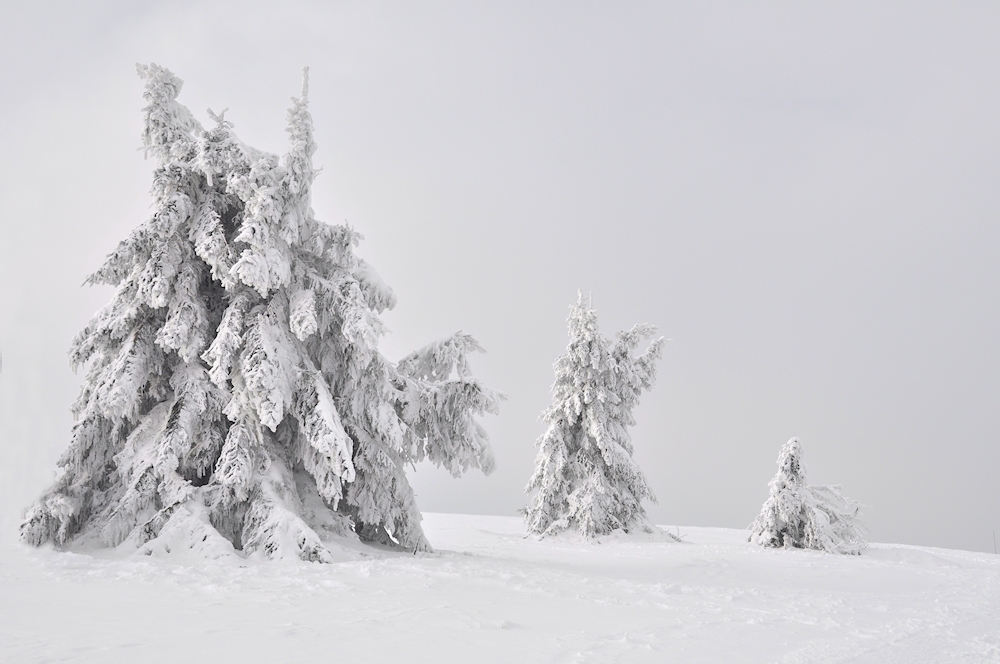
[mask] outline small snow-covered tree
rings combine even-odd
[[[633,350],[656,331],[652,325],[642,324],[620,333],[614,344],[599,333],[595,310],[585,304],[581,293],[568,318],[570,342],[566,353],[555,361],[554,401],[542,416],[548,428],[537,442],[538,452],[534,473],[525,492],[535,492],[524,512],[528,532],[547,536],[574,527],[587,537],[606,534],[619,529],[627,532],[636,529],[653,532],[641,503],[643,499],[656,500],[632,455],[633,448],[627,428],[634,424],[633,410],[642,391],[652,387],[655,377],[655,364],[661,353],[663,338],[654,340],[640,356],[633,356]]]
[[[806,469],[801,459],[802,453],[799,438],[792,438],[781,449],[778,459],[778,473],[769,484],[770,491],[759,515],[750,527],[749,541],[767,547],[802,548],[822,550],[830,553],[857,554],[866,546],[865,529],[860,520],[861,504],[841,495],[839,486],[806,485]]]
[[[310,205],[314,146],[306,83],[288,113],[289,148],[282,158],[242,144],[221,114],[206,131],[177,100],[182,81],[156,64],[137,67],[145,82],[143,146],[158,161],[153,180],[154,214],[119,245],[88,282],[115,286],[114,297],[73,341],[71,360],[88,371],[74,411],[77,421],[55,483],[27,513],[20,534],[30,544],[98,538],[111,547],[127,541],[151,551],[162,533],[190,547],[330,561],[323,533],[349,534],[414,550],[428,549],[404,465],[426,458],[458,475],[474,466],[490,473],[494,464],[487,437],[475,416],[497,410],[499,397],[471,376],[465,354],[482,350],[473,338],[459,333],[392,363],[376,348],[384,330],[377,314],[395,305],[395,296],[370,265],[353,253],[361,236],[347,226],[317,222]]]

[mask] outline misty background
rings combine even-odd
[[[358,251],[399,295],[382,349],[391,360],[458,329],[474,335],[489,352],[472,358],[476,376],[509,396],[498,416],[485,418],[499,466],[489,478],[474,472],[458,480],[431,466],[410,473],[421,510],[511,515],[523,506],[556,359],[567,343],[565,318],[579,288],[591,295],[605,335],[648,321],[668,337],[656,387],[643,397],[632,432],[637,458],[660,502],[647,508],[656,523],[743,528],[760,510],[781,444],[799,435],[811,483],[834,483],[865,505],[872,540],[993,551],[992,531],[1000,526],[1000,5],[989,3],[706,4],[557,2],[277,3],[4,2],[0,31],[0,345],[0,519],[9,538],[22,510],[50,483],[73,424],[69,409],[81,382],[67,364],[69,341],[111,296],[111,288],[79,285],[150,211],[151,164],[139,149],[142,84],[133,64],[156,61],[186,81],[179,99],[206,125],[206,109],[223,110],[245,143],[279,154],[285,150],[285,114],[307,64],[320,174],[312,200],[319,220],[348,222],[366,237]]]

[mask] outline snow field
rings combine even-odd
[[[349,561],[330,564],[231,558],[206,561],[177,549],[168,556],[125,556],[119,551],[96,551],[95,556],[4,544],[0,566],[4,599],[0,638],[0,660],[17,662],[308,661],[312,660],[442,662],[1000,662],[1000,557],[987,554],[896,545],[873,545],[858,557],[802,550],[769,550],[746,543],[746,531],[711,528],[680,528],[683,544],[614,535],[589,544],[571,534],[539,541],[525,538],[523,521],[514,517],[426,514],[423,528],[437,552],[415,555],[366,547],[343,552]]]

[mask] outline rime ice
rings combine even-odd
[[[858,554],[867,544],[864,537],[864,527],[860,520],[861,507],[857,502],[842,496],[838,486],[806,485],[806,469],[801,459],[802,453],[799,438],[792,438],[781,449],[778,459],[778,473],[769,484],[769,496],[751,527],[749,541],[767,547],[804,548],[823,550],[831,553]]]
[[[655,362],[660,357],[663,339],[655,339],[641,356],[631,355],[639,343],[656,332],[654,326],[642,324],[620,333],[614,345],[599,333],[595,311],[585,304],[581,293],[568,318],[570,342],[566,353],[555,362],[554,401],[542,416],[548,428],[536,444],[538,451],[535,471],[525,491],[536,491],[524,512],[529,532],[539,535],[553,534],[574,527],[587,537],[636,528],[652,532],[655,528],[647,521],[641,500],[656,500],[632,455],[632,446],[627,427],[634,424],[632,413],[641,392],[652,387],[655,377]]]
[[[31,544],[98,538],[108,547],[127,543],[151,553],[168,533],[171,543],[217,555],[242,553],[320,561],[334,560],[324,535],[349,535],[415,550],[428,548],[404,464],[426,458],[458,474],[470,468],[493,469],[492,451],[476,416],[496,411],[499,397],[471,376],[464,354],[481,349],[472,337],[460,334],[416,352],[394,365],[376,349],[384,330],[377,314],[395,305],[395,296],[372,267],[353,253],[361,237],[348,226],[317,222],[310,205],[314,146],[306,83],[288,113],[289,150],[281,158],[242,144],[222,115],[211,114],[216,125],[206,131],[177,100],[182,81],[156,64],[137,67],[146,82],[143,139],[146,152],[157,160],[152,191],[155,213],[124,240],[88,282],[114,285],[116,294],[72,343],[73,366],[86,368],[85,381],[74,411],[78,418],[56,482],[27,513],[20,536]]]

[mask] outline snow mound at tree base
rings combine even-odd
[[[594,543],[598,544],[616,542],[647,542],[678,543],[682,541],[681,535],[672,533],[647,521],[630,525],[627,529],[618,529],[602,535],[588,536],[575,528],[569,528],[555,532],[539,535],[529,535],[529,539],[540,540],[552,540],[571,543]]]
[[[196,503],[188,503],[179,506],[162,528],[158,536],[144,543],[139,543],[136,534],[129,538],[115,549],[123,555],[154,556],[172,555],[181,558],[194,558],[202,560],[236,559],[240,557],[230,541],[223,537],[210,523],[208,512],[203,506]]]
[[[303,547],[301,532],[285,523],[276,527],[273,538],[282,544],[279,551],[270,554],[259,550],[248,553],[238,549],[211,524],[208,508],[195,500],[178,505],[154,538],[146,540],[138,530],[113,549],[107,549],[97,532],[86,532],[67,546],[53,549],[108,560],[151,557],[178,564],[214,562],[227,562],[243,566],[248,560],[287,560],[309,562],[336,563],[361,560],[369,555],[368,550],[377,551],[363,542],[351,530],[342,528],[340,523],[325,523],[318,530],[322,537],[313,534]]]

